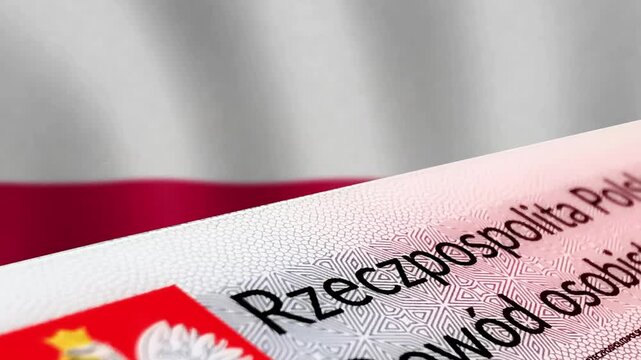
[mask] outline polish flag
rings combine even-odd
[[[384,3],[333,1],[203,1],[186,3],[171,1],[47,1],[11,0],[0,3],[0,265],[10,262],[308,194],[638,118],[638,86],[641,81],[641,54],[628,51],[638,41],[638,16],[622,7],[587,4],[553,7],[533,3],[496,2],[489,8],[476,2]],[[595,23],[580,20],[595,15]],[[597,50],[609,58],[590,55]],[[563,29],[556,22],[563,18]]]

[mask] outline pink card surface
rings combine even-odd
[[[641,155],[641,121],[405,174],[319,194],[120,239],[0,267],[0,357],[13,359],[108,360],[137,359],[490,359],[634,359],[641,356]]]

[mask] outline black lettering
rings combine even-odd
[[[613,283],[606,278],[602,276],[596,274],[590,273],[584,273],[579,276],[581,281],[585,286],[594,291],[600,294],[608,296],[617,296],[620,292],[619,288]],[[602,288],[592,284],[590,281],[591,278],[598,280],[602,283],[606,283],[610,288],[610,292],[605,292]]]
[[[345,298],[343,295],[351,291],[358,289],[358,285],[348,280],[340,278],[331,278],[324,281],[323,287],[327,294],[333,298],[343,303],[350,305],[357,306],[361,306],[366,305],[371,302],[373,298],[368,295],[359,300],[353,300]],[[334,285],[345,285],[345,287],[337,289],[334,288]]]
[[[620,185],[611,180],[605,177],[604,181],[616,189],[626,194],[636,200],[637,200],[641,201],[641,198],[635,194],[633,190],[628,186],[632,185],[633,184],[629,181],[624,182],[623,185]]]
[[[469,266],[475,264],[477,260],[476,256],[468,250],[461,246],[457,244],[446,242],[441,242],[434,247],[438,254],[446,260],[452,263],[463,266]],[[448,254],[448,253],[443,249],[447,247],[454,248],[460,253],[465,254],[468,260],[463,261],[456,259]]]
[[[592,300],[586,300],[586,305],[591,306],[597,306],[602,303],[598,296],[591,292],[583,290],[578,290],[570,287],[576,286],[576,281],[566,281],[561,284],[561,288],[570,294],[575,295],[584,295],[590,298]]]
[[[428,280],[425,278],[420,278],[413,281],[409,280],[401,262],[398,259],[394,258],[389,260],[384,261],[377,264],[376,263],[377,267],[382,268],[391,265],[395,267],[400,277],[403,284],[406,288],[411,288],[411,287],[425,283]]]
[[[582,201],[590,205],[601,212],[605,214],[610,214],[610,212],[601,206],[602,198],[600,195],[591,190],[587,188],[581,187],[570,189],[569,192]]]
[[[366,268],[362,268],[358,270],[355,274],[356,278],[367,288],[378,293],[389,295],[397,293],[402,289],[399,285],[395,285],[390,289],[383,289],[374,285],[369,281],[365,278],[365,274],[371,273],[372,272],[376,272],[376,270],[372,268]]]
[[[438,360],[430,355],[420,352],[413,351],[411,352],[407,352],[402,354],[399,358],[399,360],[411,360],[417,358],[431,360]]]
[[[491,319],[485,318],[481,319],[475,323],[475,328],[479,334],[488,340],[495,344],[506,347],[515,347],[521,342],[521,338],[517,331],[513,329],[508,325],[496,319]],[[504,331],[509,334],[509,340],[504,340],[499,338],[492,334],[486,329],[486,325],[493,325],[500,328]]]
[[[594,219],[577,208],[569,204],[565,203],[559,203],[556,207],[557,210],[569,209],[571,211],[569,215],[570,218],[576,222],[574,224],[578,223],[580,224],[584,224]]]
[[[550,207],[546,208],[544,208],[537,204],[534,205],[539,209],[540,213],[546,215],[551,218],[557,221],[561,224],[572,228],[577,226],[577,224],[573,222],[568,222],[566,221],[562,218],[554,214],[554,210]]]
[[[495,228],[491,227],[487,227],[487,228],[477,231],[477,233],[485,238],[493,244],[498,247],[504,250],[516,258],[520,258],[520,255],[513,250],[520,247],[520,243],[513,236],[506,232],[502,230]],[[510,244],[504,244],[492,236],[489,236],[491,232],[501,235],[510,240]]]
[[[513,207],[509,209],[514,213],[520,216],[520,217],[536,226],[545,232],[549,234],[554,234],[554,232],[550,230],[545,226],[539,223],[524,213]],[[528,210],[528,207],[524,205],[520,205],[521,210]]]
[[[624,187],[632,192],[641,192],[641,179],[638,178],[628,173],[624,172],[623,174],[628,180],[623,183]]]
[[[551,325],[522,306],[507,296],[502,294],[498,294],[499,298],[508,303],[510,306],[504,309],[502,313],[506,320],[514,326],[523,331],[533,334],[539,334],[544,332],[546,328],[551,328]],[[531,328],[525,324],[523,324],[513,317],[513,313],[517,312],[534,321],[538,326],[535,328]]]
[[[525,240],[532,241],[537,241],[541,239],[542,235],[537,229],[526,223],[516,220],[509,220],[505,222],[505,226],[510,232],[519,237]],[[522,233],[516,229],[517,225],[520,227],[526,228],[529,232]]]
[[[413,251],[409,256],[405,255],[403,258],[427,274],[441,284],[445,286],[449,286],[449,282],[448,282],[441,277],[449,274],[450,270],[449,266],[442,260],[436,256],[422,251]],[[432,260],[437,263],[441,267],[440,271],[433,271],[419,263],[415,258],[419,256],[425,257]]]
[[[281,309],[283,304],[280,298],[269,292],[261,290],[251,290],[230,296],[234,300],[272,329],[281,335],[287,333],[284,329],[270,318],[269,316],[279,316],[300,322],[310,324],[316,321],[304,317],[286,312]],[[265,310],[260,310],[249,303],[246,299],[253,296],[261,296],[272,302],[272,307]]]
[[[603,197],[618,205],[625,207],[629,207],[635,204],[633,199],[628,198],[625,194],[617,191],[613,189],[605,188],[602,192]]]
[[[462,348],[466,349],[486,358],[491,358],[492,356],[491,352],[466,328],[461,328],[462,332],[472,344],[465,343],[448,335],[444,335],[444,339],[457,355],[455,355],[432,344],[428,343],[423,346],[449,359],[458,360],[469,360],[468,356]]]
[[[631,252],[629,253],[628,253],[626,257],[628,258],[628,260],[636,264],[641,264],[641,260],[638,260],[638,258],[640,255],[639,253]]]
[[[547,290],[542,292],[539,296],[542,301],[550,308],[555,311],[562,314],[570,316],[575,316],[580,314],[582,310],[580,305],[575,301],[571,298],[565,294],[557,291],[551,290]],[[571,309],[565,309],[558,306],[552,300],[553,297],[558,297],[564,300],[571,306]]]
[[[475,236],[470,234],[465,234],[460,237],[460,241],[465,245],[468,247],[473,248],[477,248],[487,250],[489,250],[489,252],[483,253],[482,256],[486,258],[493,258],[497,256],[498,255],[498,251],[493,247],[487,244],[481,243],[470,243],[468,239],[469,239],[475,238]]]
[[[343,309],[337,308],[333,310],[327,312],[323,312],[323,311],[316,293],[315,289],[311,287],[306,287],[287,293],[286,295],[291,298],[301,295],[308,295],[315,315],[318,320],[321,321],[326,319],[337,315],[343,313]]]
[[[599,271],[613,279],[622,285],[628,288],[639,284],[639,280],[634,274],[630,272],[618,265],[610,263],[605,263],[603,266],[599,266],[590,260],[586,258],[582,260]],[[619,276],[613,273],[613,269],[619,272]],[[628,276],[629,280],[625,278]]]

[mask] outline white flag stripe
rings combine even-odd
[[[0,2],[0,119],[0,181],[21,182],[82,181],[164,177],[200,180],[245,182],[337,177],[361,178],[388,175],[639,118],[641,113],[641,3],[634,1],[513,2],[509,1],[410,2],[276,1],[225,2],[199,1],[179,4],[173,1],[55,1],[7,0]]]

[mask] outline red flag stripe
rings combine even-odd
[[[367,179],[336,179],[290,182],[284,183],[248,184],[215,183],[174,180],[142,180],[101,183],[61,184],[0,184],[0,226],[2,230],[0,241],[0,264],[4,264],[98,242],[244,209],[362,182]]]

